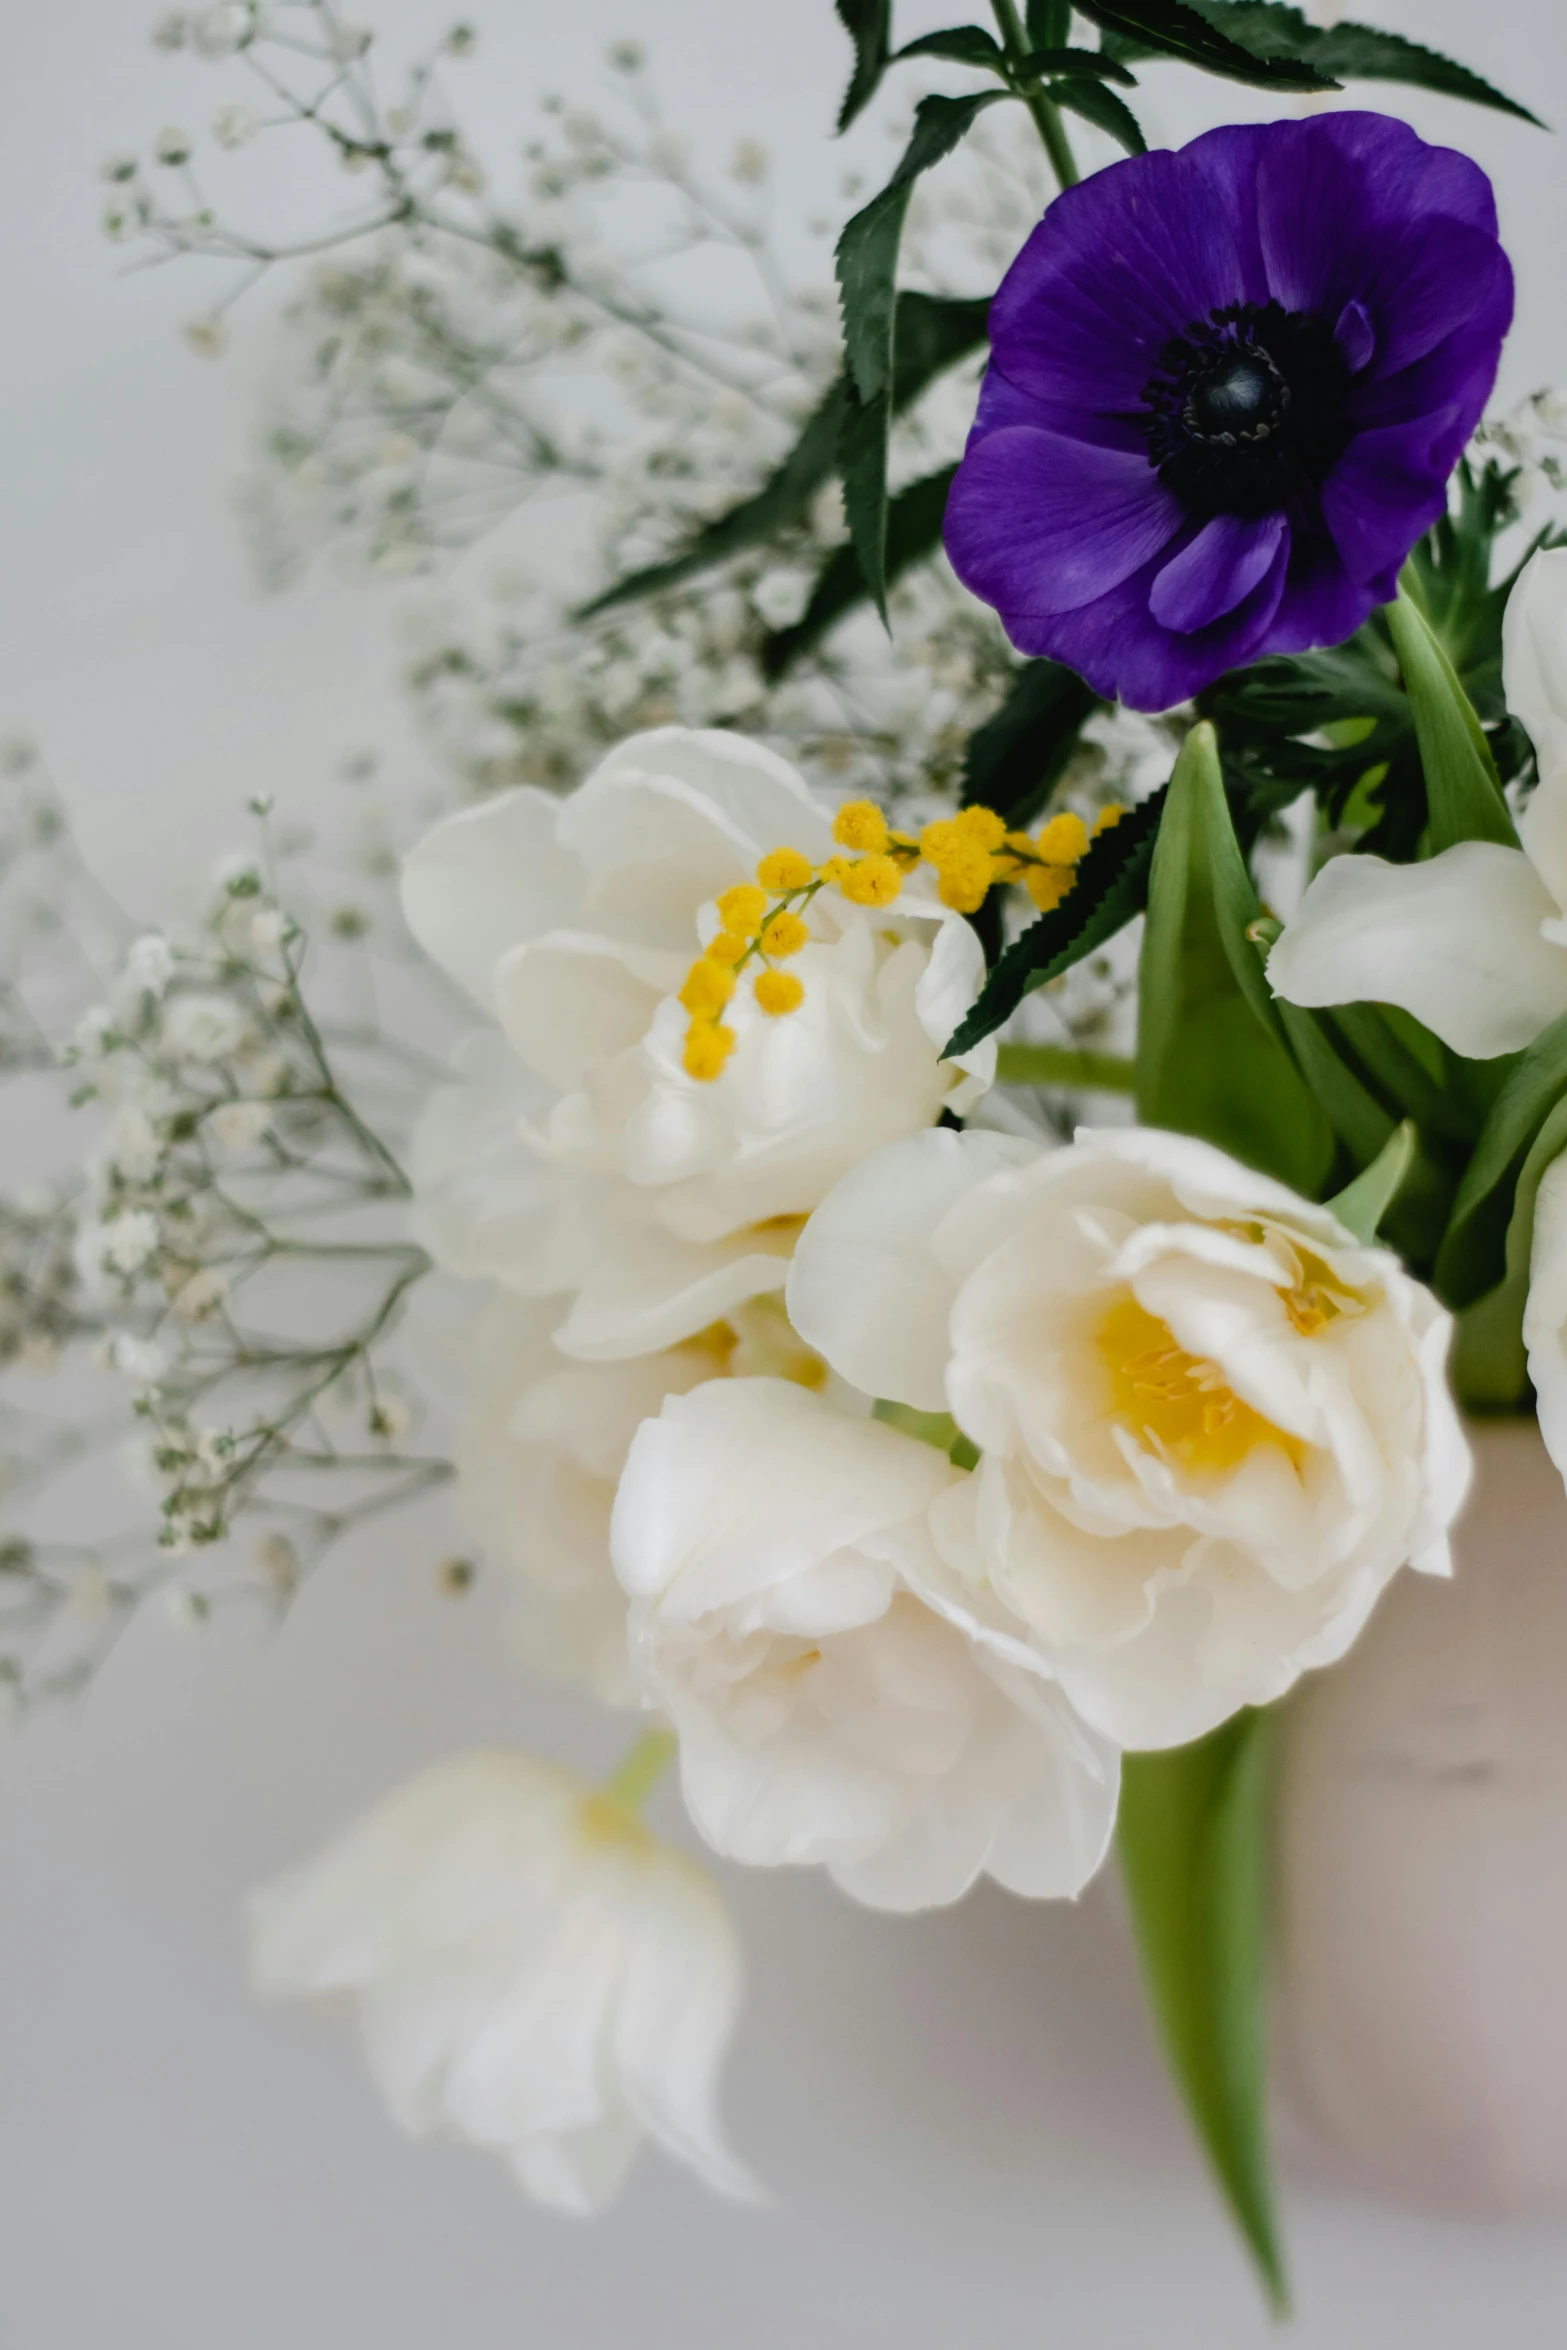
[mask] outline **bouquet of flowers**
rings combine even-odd
[[[456,27],[388,105],[334,0],[169,15],[155,38],[247,77],[212,119],[219,147],[308,131],[372,191],[359,214],[288,243],[226,225],[181,131],[109,167],[108,232],[230,272],[191,338],[212,353],[245,286],[292,266],[294,366],[246,497],[260,554],[281,575],[327,545],[381,573],[419,571],[536,500],[538,551],[480,613],[427,602],[413,618],[407,683],[447,791],[430,830],[362,797],[347,862],[273,812],[178,922],[146,932],[97,890],[31,753],[9,755],[0,1054],[29,1087],[59,1069],[94,1130],[84,1169],[0,1203],[0,1435],[14,1455],[0,1674],[15,1705],[79,1684],[137,1604],[282,1606],[341,1540],[449,1482],[463,1534],[440,1574],[455,1592],[486,1562],[513,1580],[521,1654],[625,1715],[626,1758],[601,1786],[526,1750],[453,1757],[253,1901],[253,1972],[265,1994],[345,1998],[394,2117],[490,2149],[545,2204],[600,2209],[647,2137],[726,2195],[758,2192],[717,2119],[741,1970],[719,1878],[641,1818],[669,1768],[701,1843],[730,1864],[823,1867],[851,1899],[899,1912],[955,1902],[984,1874],[1027,1900],[1073,1898],[1118,1849],[1150,2001],[1194,2122],[1275,2306],[1286,2296],[1265,2118],[1270,1745],[1279,1700],[1344,1657],[1399,1573],[1444,1576],[1471,1469],[1463,1413],[1530,1415],[1567,1473],[1567,561],[1550,516],[1567,401],[1484,421],[1514,300],[1490,185],[1475,163],[1337,95],[1347,82],[1402,82],[1535,119],[1467,69],[1401,37],[1267,0],[1035,0],[897,47],[892,0],[836,0],[854,54],[840,128],[917,76],[900,160],[835,237],[836,297],[795,283],[765,218],[766,151],[744,141],[717,189],[662,120],[635,45],[616,51],[614,118],[554,107],[516,203],[495,198],[445,96],[474,32]],[[59,1482],[103,1421],[102,1379],[128,1406],[153,1532],[59,1532]],[[1168,150],[1145,143],[1138,68],[1171,59],[1280,107]],[[748,271],[764,316],[714,322],[731,268]],[[63,1411],[37,1385],[71,1358]]]

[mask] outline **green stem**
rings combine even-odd
[[[1079,183],[1080,175],[1057,105],[1038,90],[1024,98],[1034,120],[1059,185],[1064,189]],[[1029,53],[1029,45],[1014,0],[992,0],[992,8],[1009,66],[1016,69]]]
[[[1042,1044],[1003,1044],[998,1051],[997,1081],[1023,1085],[1048,1085],[1130,1094],[1135,1090],[1136,1075],[1133,1061],[1120,1055]]]
[[[634,1814],[638,1814],[677,1751],[677,1741],[672,1731],[655,1727],[642,1734],[604,1784],[604,1792],[612,1801]]]

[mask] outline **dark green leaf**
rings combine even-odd
[[[1532,1249],[1538,1190],[1545,1173],[1567,1147],[1567,1099],[1561,1099],[1546,1115],[1518,1171],[1505,1238],[1504,1276],[1498,1286],[1460,1313],[1451,1367],[1456,1393],[1468,1408],[1487,1410],[1518,1410],[1528,1397],[1528,1362],[1522,1327],[1530,1286]]]
[[[1413,1123],[1406,1120],[1396,1127],[1374,1161],[1326,1203],[1338,1220],[1364,1244],[1374,1243],[1383,1220],[1408,1177],[1415,1154],[1417,1138]]]
[[[1070,26],[1071,0],[1027,0],[1025,19],[1027,40],[1031,49],[1058,47],[1066,41]]]
[[[927,34],[906,45],[895,53],[898,60],[928,55],[991,70],[1003,70],[1005,62],[1004,52],[991,34],[979,27],[959,27]]]
[[[1077,869],[1076,885],[1055,909],[1038,917],[1000,956],[976,1002],[946,1047],[946,1056],[967,1052],[1002,1025],[1030,991],[1056,978],[1118,933],[1145,906],[1154,841],[1165,799],[1163,789],[1092,840]]]
[[[841,380],[834,385],[806,423],[799,440],[758,491],[703,528],[677,555],[627,576],[581,609],[577,617],[585,619],[628,602],[669,590],[699,572],[769,540],[800,521],[813,498],[834,469],[847,405],[846,387]]]
[[[1404,36],[1353,23],[1324,28],[1311,22],[1298,8],[1274,4],[1276,0],[1193,0],[1193,4],[1213,26],[1258,56],[1306,59],[1319,71],[1346,80],[1384,80],[1422,88],[1500,110],[1535,124],[1538,119],[1470,70]]]
[[[1022,59],[1017,70],[1022,78],[1033,79],[1054,75],[1089,76],[1113,81],[1125,87],[1136,87],[1136,78],[1120,60],[1104,52],[1070,47],[1036,49]]]
[[[1050,83],[1049,94],[1056,103],[1075,113],[1112,137],[1130,154],[1139,154],[1147,152],[1146,141],[1135,116],[1122,98],[1100,81],[1079,77],[1071,77]]]
[[[1334,1156],[1333,1132],[1289,1055],[1280,1016],[1249,932],[1260,911],[1226,801],[1212,726],[1200,722],[1188,736],[1176,766],[1153,855],[1146,926],[1139,966],[1137,1113],[1142,1123],[1200,1136],[1311,1197],[1318,1197]]]
[[[837,244],[836,265],[843,315],[846,364],[850,382],[863,404],[890,390],[893,381],[894,281],[901,231],[914,181],[956,147],[982,111],[1009,96],[1004,91],[986,91],[960,98],[926,97],[917,107],[914,129],[903,156],[886,186],[846,224]]]
[[[1342,1050],[1327,1018],[1278,999],[1278,1009],[1291,1052],[1312,1093],[1357,1167],[1369,1166],[1386,1143],[1398,1122]]]
[[[1474,839],[1517,847],[1517,836],[1480,721],[1433,630],[1412,596],[1403,587],[1385,615],[1409,698],[1425,781],[1430,845],[1434,852]]]
[[[886,478],[893,404],[885,391],[864,403],[850,389],[839,440],[839,466],[849,538],[848,558],[886,626],[886,592],[888,571],[889,503]],[[845,596],[837,599],[839,610],[852,600]]]
[[[767,637],[760,655],[765,676],[774,681],[852,608],[864,601],[867,592],[861,551],[853,545],[835,550],[819,573],[805,612],[798,622]],[[951,465],[907,487],[887,504],[883,573],[888,586],[939,543],[948,494],[956,467]]]
[[[1338,88],[1337,83],[1311,66],[1292,57],[1261,58],[1223,33],[1186,0],[1073,0],[1078,12],[1115,37],[1140,45],[1146,54],[1174,57],[1229,79],[1278,91],[1317,92]],[[1117,52],[1123,57],[1129,52],[1123,47]]]
[[[836,11],[854,43],[855,65],[836,123],[840,134],[849,126],[874,94],[890,60],[892,0],[835,0]]]
[[[995,713],[971,734],[966,746],[962,804],[987,806],[1002,815],[1012,828],[1025,828],[1043,810],[1075,747],[1083,722],[1099,704],[1092,692],[1073,671],[1045,658],[1023,663],[1008,696]]]
[[[1518,1180],[1536,1138],[1559,1102],[1567,1095],[1567,1019],[1566,1015],[1548,1027],[1514,1063],[1482,1127],[1460,1185],[1436,1267],[1437,1287],[1453,1307],[1472,1305],[1505,1276],[1506,1233],[1513,1214]]]
[[[775,538],[804,521],[813,497],[835,469],[849,395],[841,379],[809,418],[797,443],[759,490],[705,528],[678,554],[621,580],[583,609],[584,618],[645,596],[667,591],[700,571]],[[950,298],[906,290],[898,295],[895,324],[895,401],[900,409],[917,398],[934,378],[984,343],[989,302],[981,298]]]
[[[1118,1835],[1119,1850],[1146,1989],[1178,2086],[1277,2316],[1286,2314],[1288,2298],[1272,2180],[1267,2125],[1266,1981],[1269,1717],[1249,1710],[1185,1749],[1124,1756]]]

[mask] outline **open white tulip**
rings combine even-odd
[[[564,1358],[550,1336],[556,1314],[549,1303],[500,1293],[479,1320],[471,1350],[469,1401],[457,1457],[457,1502],[465,1522],[491,1557],[508,1567],[518,1587],[517,1636],[524,1659],[538,1669],[586,1684],[604,1704],[635,1705],[642,1695],[627,1648],[627,1599],[610,1562],[610,1524],[616,1488],[636,1431],[667,1399],[713,1379],[769,1373],[815,1388],[827,1379],[826,1366],[795,1338],[777,1298],[758,1298],[682,1345],[623,1362],[581,1363]]]
[[[649,1693],[678,1730],[683,1790],[695,1824],[720,1853],[754,1864],[821,1863],[848,1893],[873,1906],[903,1911],[954,1901],[984,1872],[1022,1895],[1074,1895],[1099,1866],[1115,1821],[1119,1758],[1083,1725],[1019,1640],[996,1628],[979,1644],[918,1597],[925,1579],[942,1574],[923,1524],[932,1502],[960,1479],[943,1452],[776,1380],[745,1378],[672,1398],[635,1438],[617,1500],[612,1535],[616,1567],[632,1598],[632,1644]]]
[[[1522,1327],[1541,1436],[1557,1468],[1567,1481],[1567,1158],[1558,1157],[1545,1171],[1536,1194],[1528,1294]]]
[[[690,968],[720,926],[715,901],[780,846],[818,864],[832,853],[830,818],[786,762],[736,735],[669,728],[628,739],[566,800],[524,787],[442,822],[406,861],[403,903],[417,940],[499,1022],[505,1038],[471,1046],[459,1079],[428,1112],[414,1163],[422,1236],[452,1270],[486,1273],[519,1294],[561,1298],[559,1345],[581,1359],[620,1359],[677,1344],[750,1298],[781,1290],[800,1221],[867,1149],[934,1122],[984,1089],[995,1066],[991,1043],[956,1067],[939,1056],[983,980],[983,959],[971,925],[940,904],[929,873],[915,875],[892,907],[862,908],[825,888],[801,910],[810,937],[788,966],[805,987],[799,1009],[770,1018],[745,982],[723,1016],[737,1040],[720,1076],[700,1081],[683,1064],[688,1015],[677,998]]]
[[[1504,685],[1508,707],[1528,732],[1537,754],[1538,783],[1517,824],[1522,849],[1469,841],[1407,866],[1356,853],[1335,857],[1317,874],[1268,958],[1268,977],[1277,995],[1306,1008],[1369,1001],[1401,1007],[1465,1057],[1485,1059],[1522,1049],[1567,1009],[1567,549],[1538,552],[1525,568],[1508,601],[1504,619]]]
[[[503,2157],[528,2195],[563,2212],[600,2210],[618,2190],[643,2135],[692,2168],[716,2192],[749,2198],[756,2183],[725,2145],[716,2111],[717,2074],[739,2007],[739,1961],[730,1919],[715,1886],[693,1862],[651,1835],[627,1809],[562,1768],[516,1753],[484,1752],[453,1758],[406,1784],[308,1865],[252,1896],[249,1919],[254,1983],[264,1997],[348,1997],[355,2005],[369,2068],[396,2121],[411,2134],[456,2137]]]
[[[794,1325],[840,1372],[872,1393],[923,1411],[949,1411],[982,1457],[933,1500],[930,1529],[953,1584],[930,1595],[984,1639],[973,1611],[998,1602],[1089,1723],[1128,1749],[1190,1741],[1241,1707],[1278,1698],[1304,1670],[1342,1655],[1399,1566],[1448,1571],[1447,1530],[1467,1488],[1468,1450],[1444,1381],[1450,1318],[1387,1250],[1358,1245],[1330,1214],[1199,1141],[1156,1130],[1087,1133],[1054,1152],[1000,1134],[934,1132],[885,1147],[848,1176],[809,1222],[787,1291]]]

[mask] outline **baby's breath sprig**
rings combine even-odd
[[[758,862],[754,882],[735,884],[715,901],[719,926],[686,976],[678,998],[690,1017],[682,1056],[687,1075],[706,1083],[720,1077],[739,1038],[724,1017],[746,972],[756,965],[751,990],[758,1009],[772,1018],[798,1011],[806,995],[802,979],[777,967],[811,943],[806,911],[823,890],[834,890],[851,905],[871,910],[896,903],[910,874],[923,863],[934,871],[940,903],[966,915],[979,911],[992,887],[1019,881],[1040,910],[1050,910],[1069,893],[1091,838],[1117,822],[1124,811],[1114,803],[1101,809],[1092,830],[1070,810],[1050,818],[1035,835],[1009,826],[994,810],[976,806],[926,824],[918,834],[895,829],[877,804],[863,799],[839,807],[832,833],[840,851],[817,866],[798,848],[776,847]]]

